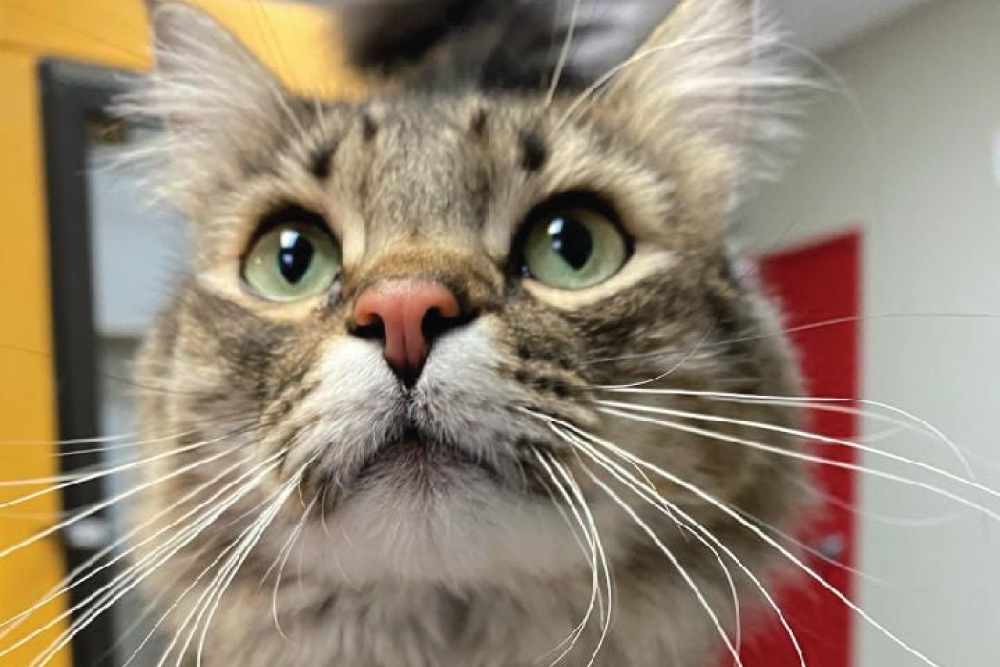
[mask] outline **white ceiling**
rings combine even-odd
[[[800,45],[816,51],[828,50],[873,27],[891,20],[899,14],[929,0],[771,0],[782,9],[786,20]]]

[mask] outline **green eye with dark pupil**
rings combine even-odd
[[[540,206],[530,215],[523,234],[520,248],[515,249],[521,259],[521,273],[547,285],[562,289],[581,289],[601,283],[617,273],[628,259],[628,242],[613,221],[613,217],[600,202],[590,202],[588,198],[565,196]]]
[[[267,230],[258,237],[243,259],[241,271],[244,282],[254,293],[268,300],[286,302],[307,298],[329,289],[339,276],[342,268],[340,250],[321,217],[305,210],[291,209],[273,216],[262,223]]]
[[[551,240],[552,249],[561,255],[564,260],[575,270],[579,270],[583,268],[591,257],[594,249],[593,237],[587,227],[577,220],[559,218],[554,220],[549,224],[547,232]]]
[[[300,282],[310,267],[314,254],[313,244],[298,230],[290,229],[281,231],[279,237],[280,251],[277,258],[280,272],[290,284],[296,284]]]

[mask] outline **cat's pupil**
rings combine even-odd
[[[594,244],[592,235],[586,225],[572,218],[556,218],[548,225],[548,233],[550,237],[552,249],[557,253],[575,270],[579,270],[585,266],[591,257]]]
[[[314,253],[314,247],[307,237],[297,230],[285,230],[280,233],[279,241],[278,268],[285,280],[292,284],[298,284],[310,267]]]

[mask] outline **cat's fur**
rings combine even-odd
[[[138,110],[165,120],[171,165],[165,191],[192,221],[196,252],[190,274],[144,344],[139,364],[140,424],[155,456],[143,473],[157,483],[144,493],[136,521],[145,522],[139,558],[195,522],[190,518],[156,534],[240,476],[256,483],[241,496],[230,486],[199,511],[231,504],[158,567],[145,584],[169,611],[166,628],[185,642],[188,619],[234,551],[226,548],[274,507],[267,525],[227,582],[205,640],[203,664],[213,667],[523,667],[549,661],[589,607],[592,570],[560,512],[564,504],[532,452],[547,452],[570,468],[591,507],[613,571],[612,627],[595,662],[616,667],[698,667],[714,663],[722,643],[708,614],[675,568],[643,531],[582,472],[580,455],[532,413],[559,418],[619,445],[761,521],[787,530],[803,507],[799,467],[792,459],[664,427],[610,417],[596,408],[601,386],[646,380],[671,371],[653,386],[780,395],[795,394],[798,382],[774,313],[728,251],[727,230],[735,192],[758,173],[761,142],[786,136],[780,102],[789,77],[767,58],[774,39],[743,0],[687,0],[649,37],[646,53],[582,102],[565,89],[547,106],[543,92],[452,86],[443,91],[385,94],[360,103],[317,104],[293,96],[212,19],[180,3],[157,3],[153,21],[159,65],[151,87],[137,98]],[[617,275],[593,288],[564,292],[510,273],[508,255],[526,212],[549,196],[585,190],[612,202],[634,242],[634,255]],[[351,335],[351,305],[362,289],[388,277],[432,276],[450,286],[475,318],[436,341],[418,385],[408,392],[383,361],[379,342]],[[290,204],[322,214],[343,247],[345,272],[333,291],[302,303],[274,304],[251,295],[241,284],[239,262],[262,217]],[[672,551],[730,631],[735,626],[730,589],[716,556],[654,509],[617,487]],[[685,508],[753,570],[770,581],[780,558],[757,537],[686,490],[651,476],[661,495]],[[644,402],[713,415],[793,426],[798,416],[792,408],[662,396]],[[395,439],[408,420],[420,430],[425,449],[395,452],[361,482],[357,473]],[[602,632],[596,612],[563,665],[586,666]],[[758,441],[761,431],[722,423],[711,430]],[[754,587],[732,567],[743,601],[755,599]],[[767,434],[771,446],[796,448],[793,438]],[[270,457],[280,464],[255,476],[247,470]],[[280,506],[265,503],[295,484]],[[192,664],[199,642],[197,632],[186,653]]]

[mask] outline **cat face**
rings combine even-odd
[[[796,415],[786,408],[717,401],[699,392],[793,393],[796,383],[773,316],[728,250],[725,231],[740,177],[749,171],[746,146],[768,122],[747,99],[755,79],[741,2],[688,2],[652,36],[644,59],[584,96],[460,90],[432,95],[387,94],[367,101],[330,104],[295,98],[211,19],[183,5],[166,5],[155,14],[160,66],[143,105],[167,123],[166,148],[174,164],[167,194],[192,219],[195,254],[191,274],[147,341],[139,367],[139,384],[163,388],[142,398],[141,425],[164,448],[191,443],[192,452],[158,462],[148,473],[172,478],[151,491],[147,501],[162,509],[180,494],[230,483],[229,522],[197,541],[234,539],[266,516],[254,556],[267,566],[293,537],[303,540],[311,573],[356,584],[385,579],[473,582],[571,572],[588,566],[566,512],[587,505],[611,558],[624,563],[643,561],[643,547],[601,485],[617,483],[593,452],[609,444],[666,470],[719,500],[781,525],[798,506],[797,468],[789,459],[734,444],[733,438],[759,439],[759,432],[731,423],[711,426],[723,439],[699,433],[697,415],[792,425]],[[721,530],[730,523],[689,488],[657,478],[656,491]],[[664,409],[681,428],[667,428],[635,406]],[[686,393],[612,393],[630,387]],[[784,436],[768,440],[773,447],[794,447]]]

